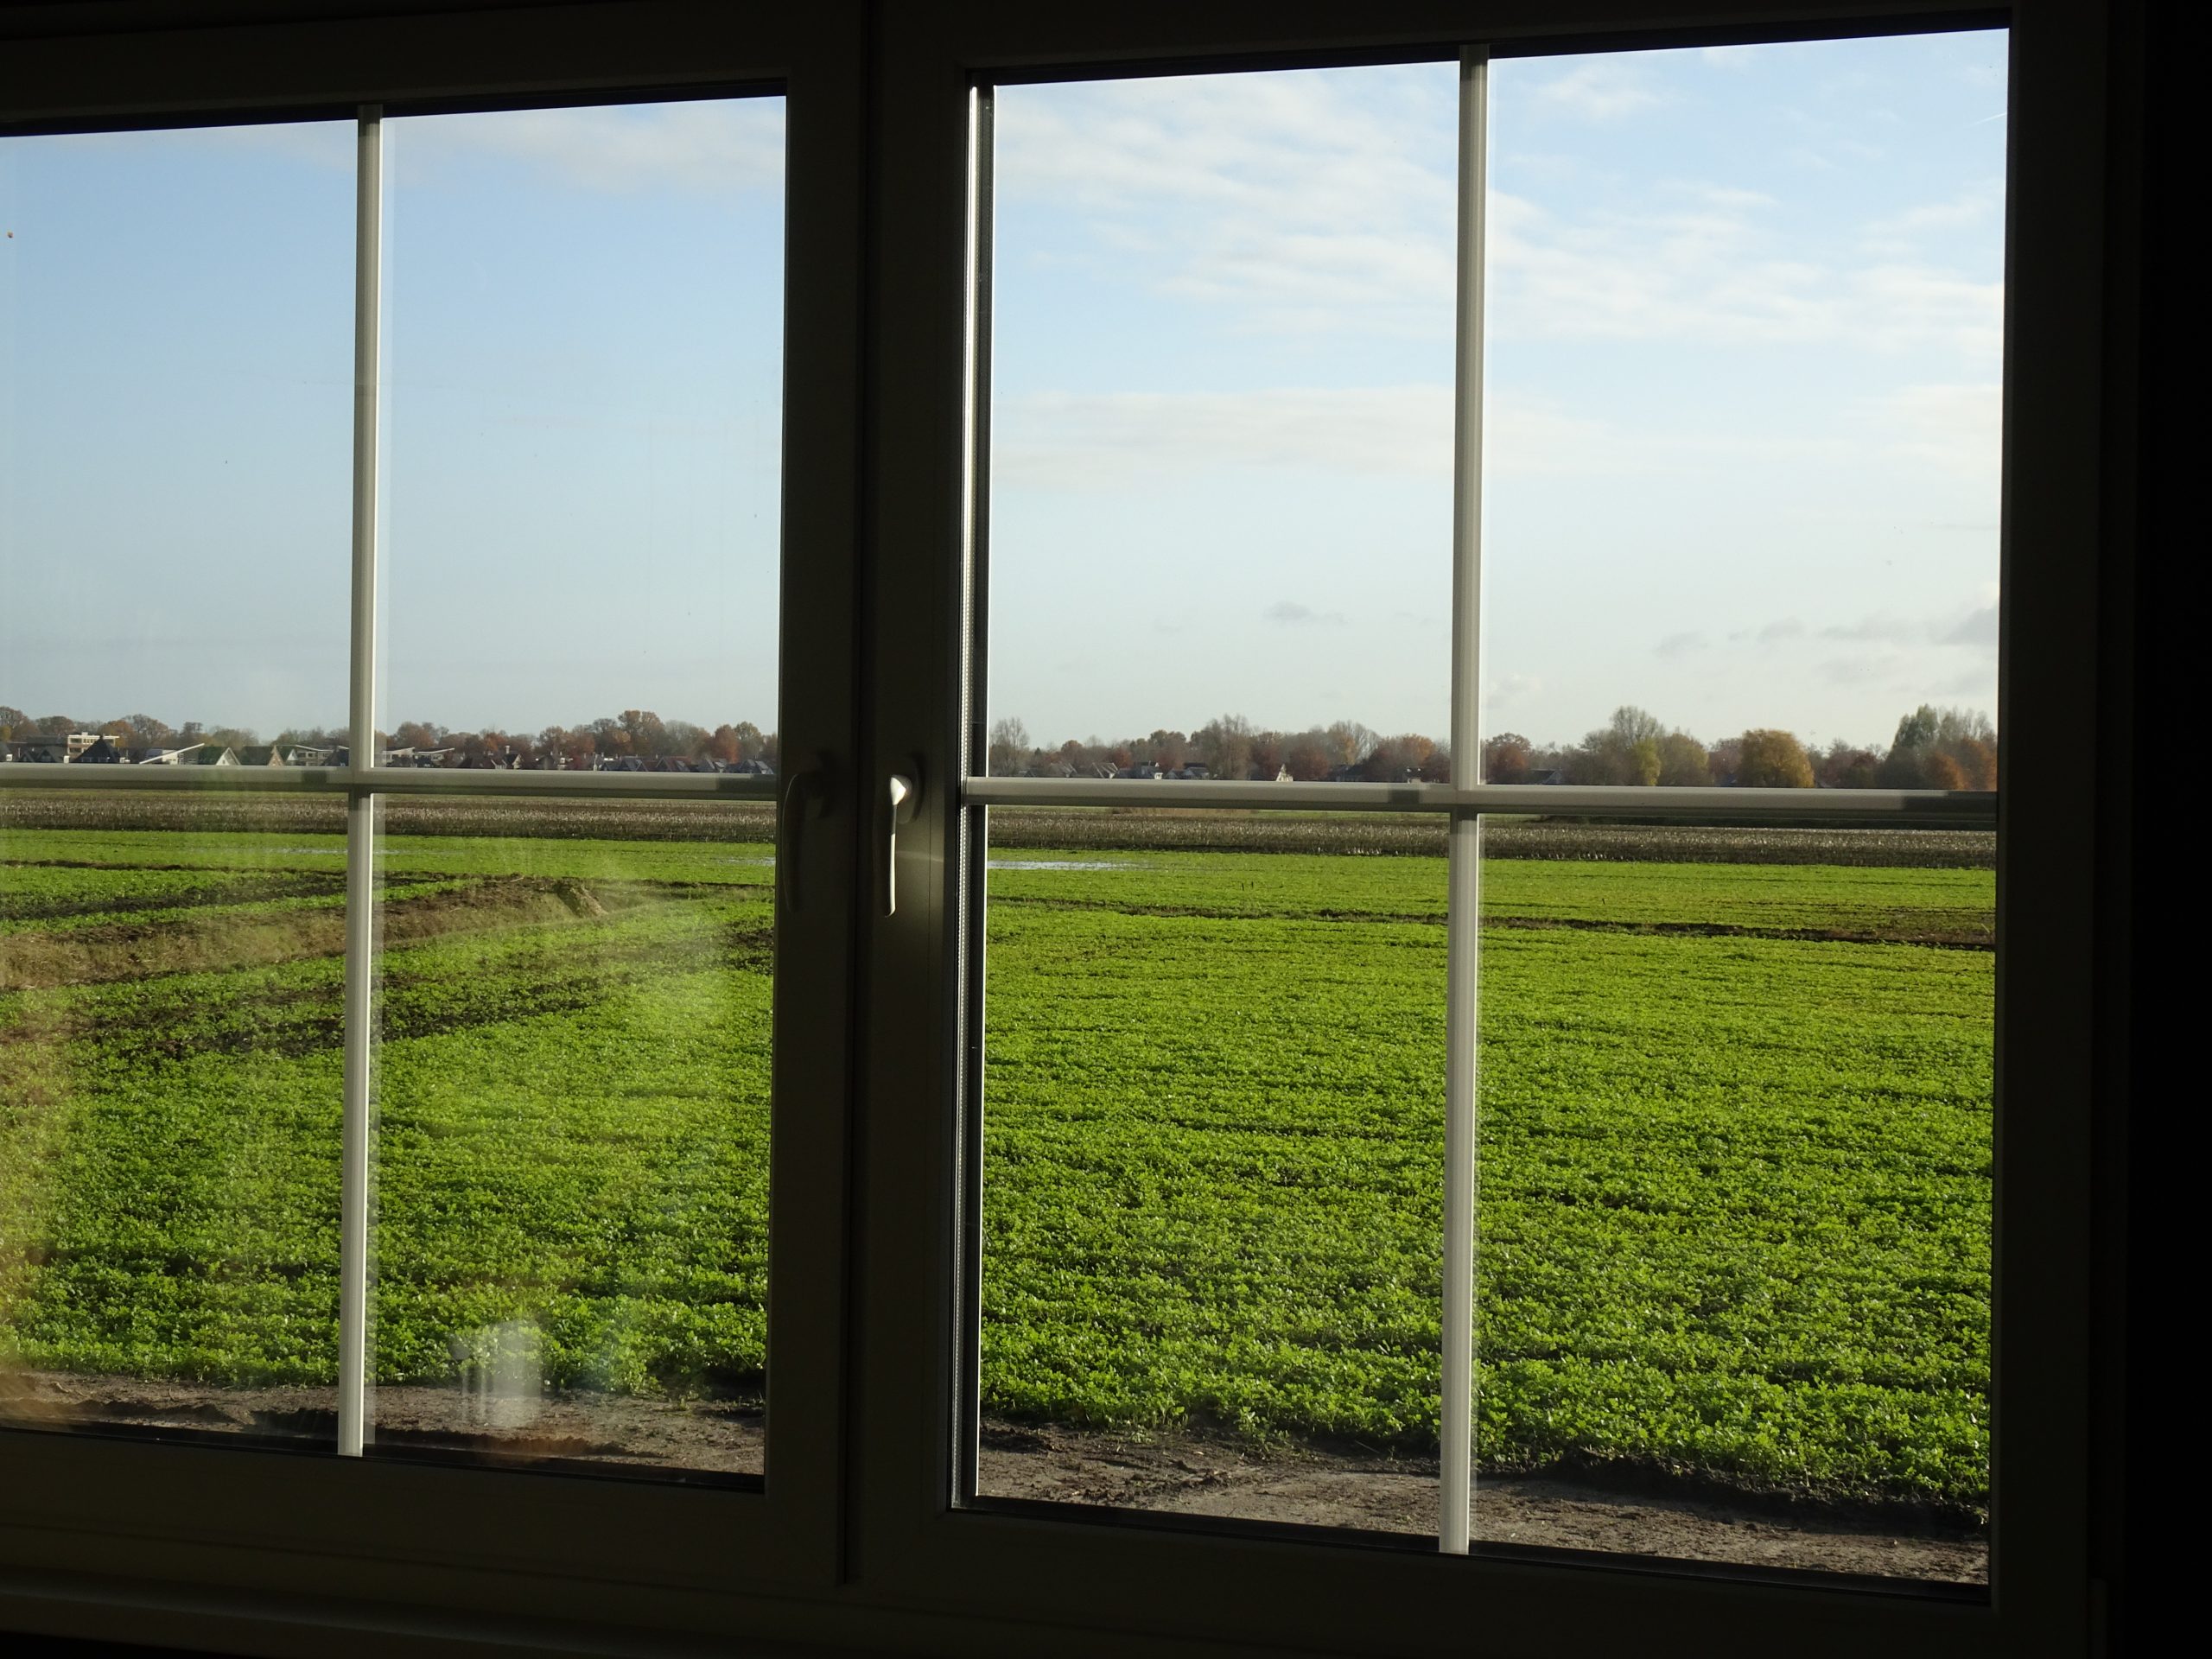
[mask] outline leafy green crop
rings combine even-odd
[[[1478,1453],[1495,1470],[1606,1459],[1815,1493],[1975,1510],[1986,1503],[1993,894],[1991,872],[1909,845],[1888,865],[1493,856],[1484,871]],[[1185,1424],[1427,1450],[1439,1422],[1446,883],[1440,857],[1177,849],[1147,830],[1133,846],[1020,844],[989,877],[983,1403],[994,1414],[1124,1428]],[[482,1362],[490,1333],[524,1328],[548,1382],[634,1393],[753,1395],[764,1377],[772,861],[758,812],[673,817],[614,804],[538,821],[534,807],[423,815],[384,840],[385,949],[378,985],[375,1357],[385,1382],[451,1382]],[[15,817],[0,832],[0,1363],[232,1383],[327,1382],[334,1375],[344,838],[320,823],[137,828]]]

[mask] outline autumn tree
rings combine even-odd
[[[987,760],[987,776],[1000,777],[1017,775],[1030,750],[1030,740],[1024,722],[1017,717],[1008,716],[997,721],[990,728]]]
[[[1838,788],[1864,788],[1875,786],[1881,760],[1873,751],[1837,739],[1815,759],[1815,778],[1821,786]]]
[[[1376,741],[1363,766],[1370,780],[1395,783],[1409,779],[1423,779],[1428,775],[1436,751],[1435,743],[1420,734],[1405,734]]]
[[[1243,715],[1224,714],[1194,733],[1192,742],[1213,778],[1244,780],[1254,769],[1254,732],[1250,721]]]
[[[1481,779],[1484,782],[1499,785],[1516,785],[1527,782],[1532,769],[1533,747],[1526,737],[1508,731],[1487,739],[1482,746]]]
[[[1356,766],[1365,760],[1373,751],[1379,740],[1376,733],[1357,721],[1339,721],[1329,726],[1325,735],[1335,757],[1334,765],[1344,766]]]
[[[1796,736],[1787,732],[1763,728],[1746,731],[1740,739],[1735,778],[1738,786],[1768,788],[1811,788],[1815,782],[1811,761]]]
[[[1654,715],[1633,704],[1618,707],[1605,727],[1591,731],[1569,755],[1567,770],[1568,781],[1578,784],[1623,785],[1650,785],[1658,783],[1663,766],[1660,743],[1665,729]]]
[[[1309,731],[1291,740],[1286,747],[1284,763],[1295,781],[1305,782],[1323,780],[1327,778],[1334,764],[1333,756],[1337,752],[1327,734],[1316,731]]]
[[[1705,746],[1689,734],[1677,730],[1666,734],[1656,741],[1659,764],[1656,779],[1658,785],[1671,787],[1703,786],[1713,781],[1709,753]]]

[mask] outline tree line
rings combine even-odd
[[[1709,744],[1631,704],[1616,709],[1608,722],[1572,744],[1538,744],[1516,733],[1500,733],[1483,743],[1482,781],[1500,785],[1553,782],[1616,785],[1891,788],[1994,790],[1999,747],[1994,725],[1981,713],[1924,704],[1902,717],[1886,749],[1839,741],[1810,748],[1789,731],[1756,728]],[[1449,781],[1452,759],[1448,745],[1414,732],[1385,736],[1353,720],[1291,733],[1258,728],[1241,715],[1224,715],[1190,733],[1165,729],[1111,741],[1069,740],[1053,748],[1033,743],[1020,718],[1001,719],[989,730],[988,761],[990,776],[1109,777],[1150,772],[1187,775],[1199,767],[1211,779],[1312,781]]]
[[[379,736],[383,748],[438,755],[442,765],[456,766],[499,765],[585,770],[601,759],[714,760],[728,765],[759,760],[772,767],[778,760],[777,735],[746,721],[710,728],[683,720],[664,720],[653,711],[632,709],[573,727],[550,725],[536,733],[453,729],[432,721],[410,721]],[[196,744],[236,747],[258,747],[263,741],[251,728],[210,728],[194,721],[175,727],[143,713],[91,722],[62,714],[34,718],[16,709],[0,704],[0,741],[62,742],[71,733],[99,732],[126,750],[175,749]],[[276,748],[334,751],[350,746],[350,734],[342,728],[289,727],[270,741]]]

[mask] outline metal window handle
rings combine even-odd
[[[810,806],[813,817],[827,817],[833,808],[835,791],[834,764],[827,754],[817,754],[812,764],[790,774],[785,782],[779,823],[777,876],[781,903],[794,912],[802,903],[800,855]]]
[[[883,913],[887,918],[896,912],[897,844],[899,826],[912,819],[918,804],[918,789],[912,779],[895,772],[888,777],[887,825],[882,875]]]

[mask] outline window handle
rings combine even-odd
[[[833,765],[826,754],[817,754],[812,764],[787,775],[778,829],[777,874],[779,902],[795,912],[802,904],[801,853],[810,807],[813,818],[827,817],[831,810],[835,796]]]
[[[892,773],[887,779],[887,805],[882,869],[883,913],[887,917],[895,914],[898,841],[898,827],[913,818],[918,802],[918,785],[906,774]]]

